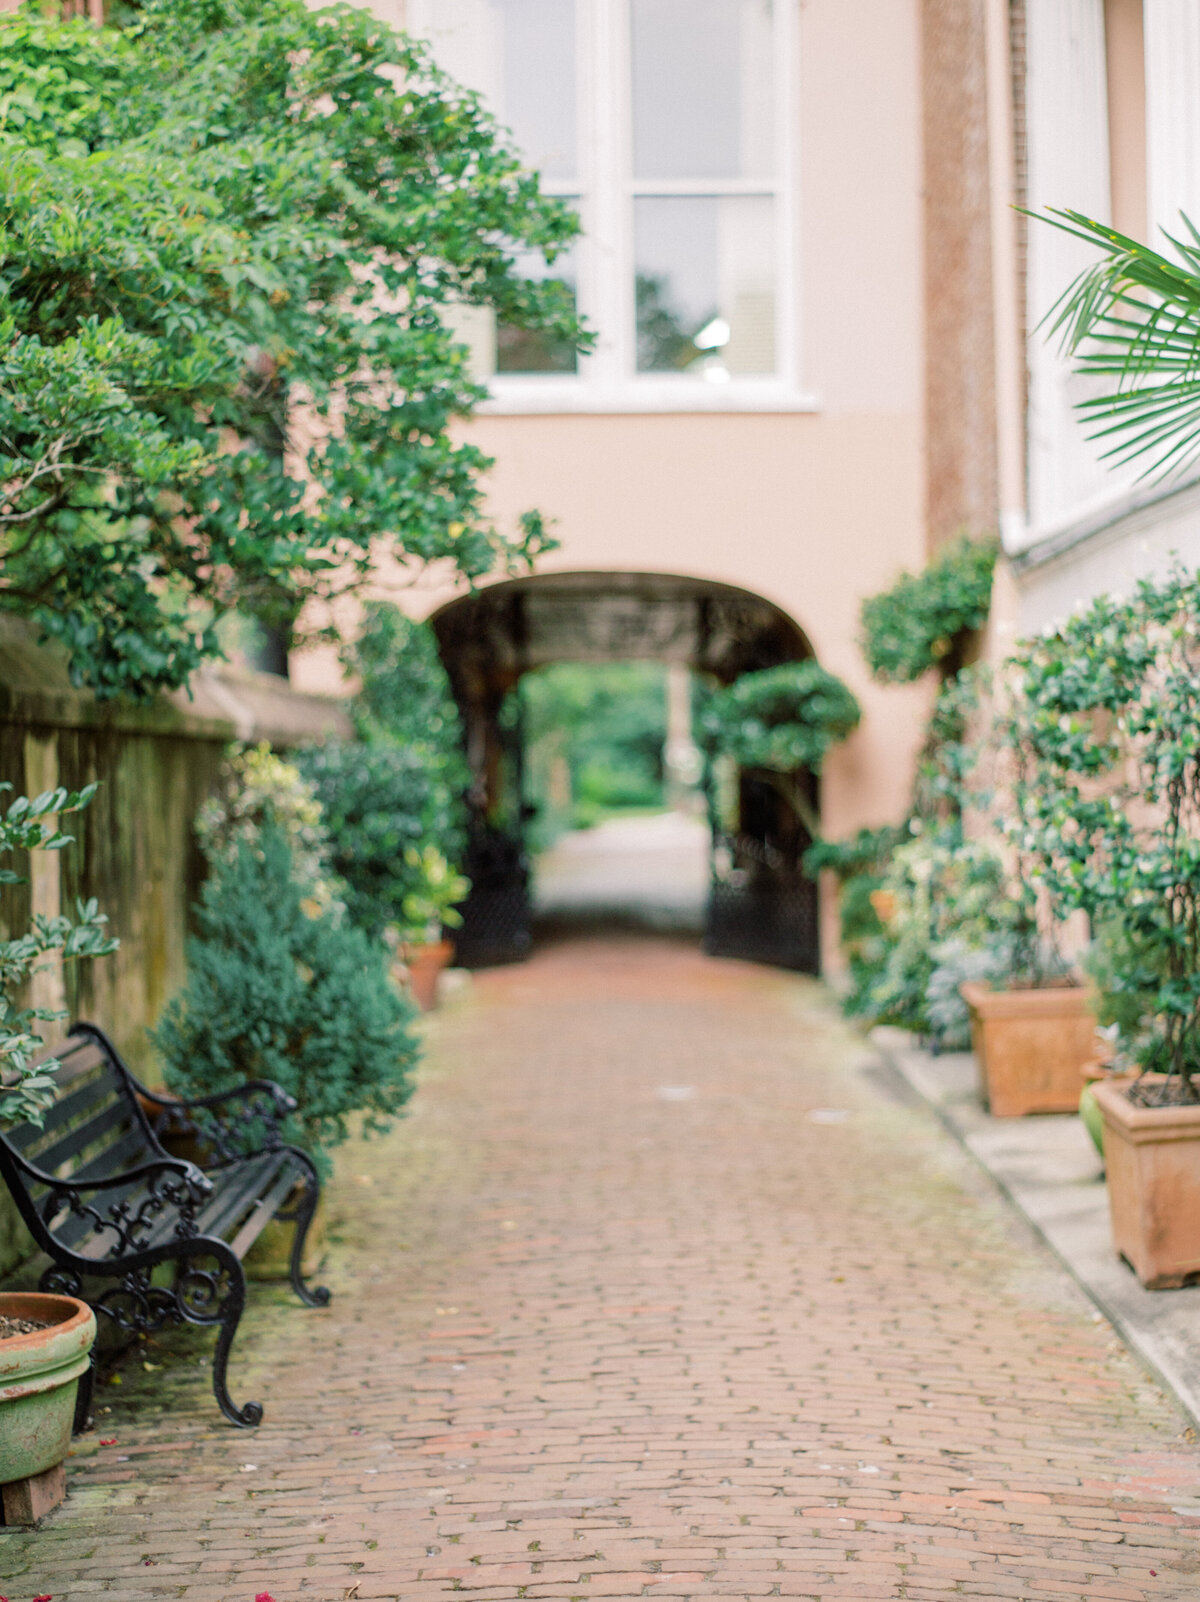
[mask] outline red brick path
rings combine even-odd
[[[0,1534],[0,1588],[14,1602],[47,1592],[60,1602],[99,1596],[208,1602],[327,1599],[772,1597],[1120,1602],[1200,1597],[1198,1455],[1179,1415],[926,1114],[900,1104],[814,986],[796,978],[703,959],[682,945],[635,941],[566,946],[477,980],[472,997],[437,1020],[431,1064],[412,1116],[388,1140],[351,1151],[339,1192],[349,1217],[328,1276],[337,1300],[326,1313],[292,1309],[284,1292],[258,1293],[235,1364],[235,1395],[261,1397],[268,1417],[256,1434],[218,1423],[195,1346],[169,1336],[106,1393],[102,1428],[78,1443],[68,1501],[37,1535]]]

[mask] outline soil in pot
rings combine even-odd
[[[0,1484],[40,1475],[64,1459],[69,1448],[79,1379],[87,1369],[96,1331],[95,1317],[87,1304],[75,1298],[37,1293],[0,1293],[0,1317],[17,1325],[33,1326],[0,1339]]]
[[[1096,1056],[1095,1027],[1085,988],[1079,986],[993,991],[979,983],[965,983],[960,990],[970,1010],[973,1045],[979,1062],[988,1109],[996,1117],[1021,1116],[1034,1113],[1067,1113],[1076,1111],[1079,1102],[1081,1068]]]
[[[1151,1289],[1174,1288],[1200,1279],[1200,1104],[1141,1106],[1130,1101],[1127,1082],[1095,1084],[1092,1091],[1103,1117],[1105,1169],[1115,1250],[1131,1265],[1143,1285]]]

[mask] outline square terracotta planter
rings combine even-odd
[[[1082,986],[994,991],[981,984],[968,981],[960,990],[970,1012],[973,1046],[980,1065],[983,1090],[992,1116],[1007,1117],[1038,1113],[1076,1112],[1082,1087],[1081,1069],[1096,1055],[1095,1023],[1088,1004],[1088,993]]]
[[[1200,1106],[1139,1107],[1128,1101],[1127,1086],[1116,1083],[1099,1083],[1092,1088],[1104,1120],[1104,1154],[1114,1247],[1131,1266],[1144,1286],[1152,1289],[1177,1287],[1200,1277]]]

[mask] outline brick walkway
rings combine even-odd
[[[328,1279],[337,1295],[328,1312],[293,1311],[282,1291],[257,1295],[234,1366],[235,1395],[263,1399],[267,1422],[254,1434],[218,1422],[192,1335],[161,1340],[105,1394],[102,1427],[77,1443],[69,1500],[38,1534],[0,1534],[0,1568],[9,1602],[93,1597],[229,1602],[404,1598],[770,1597],[1128,1602],[1200,1596],[1196,1453],[1180,1417],[924,1112],[901,1105],[808,981],[702,959],[684,945],[634,941],[557,947],[526,966],[479,976],[472,997],[437,1020],[431,1063],[412,1116],[388,1140],[352,1150],[335,1198],[348,1217]]]

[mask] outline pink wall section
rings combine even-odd
[[[809,0],[798,6],[794,155],[797,180],[795,297],[800,388],[816,399],[813,412],[484,416],[470,425],[470,437],[497,460],[489,481],[491,507],[501,526],[512,528],[520,511],[537,506],[551,519],[562,548],[539,564],[541,572],[583,569],[660,571],[719,580],[758,592],[784,608],[805,629],[823,663],[847,679],[864,704],[864,725],[830,761],[824,787],[826,822],[836,835],[896,817],[905,808],[927,695],[923,690],[883,689],[870,683],[856,641],[860,601],[926,558],[925,504],[920,20],[916,0],[858,0],[852,18],[843,0]],[[453,593],[427,582],[402,598],[417,615],[427,615]],[[300,683],[329,687],[329,658],[297,662]]]

